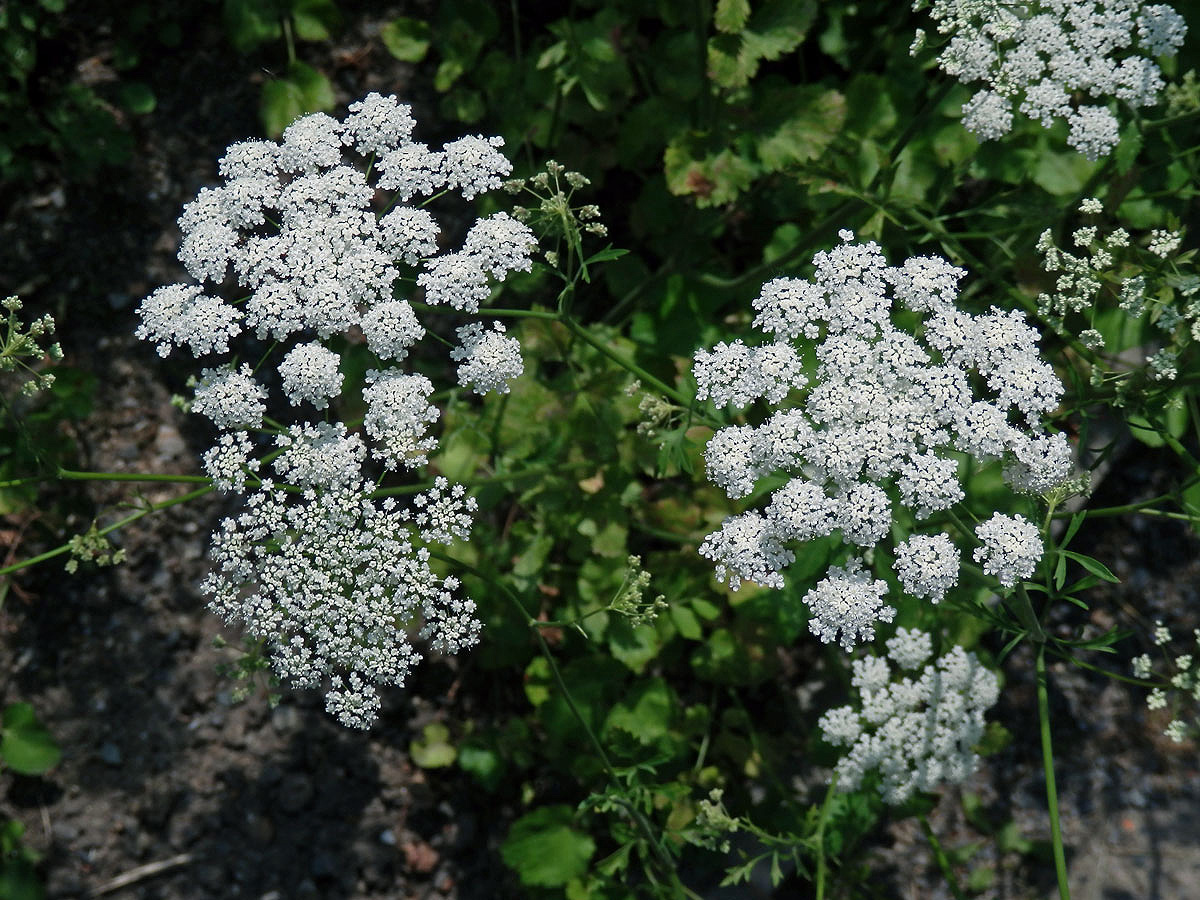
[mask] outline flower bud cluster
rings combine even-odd
[[[432,570],[430,547],[467,538],[476,504],[461,488],[441,478],[405,506],[378,489],[377,473],[418,468],[439,443],[430,430],[440,417],[430,379],[401,366],[425,331],[404,285],[418,285],[427,304],[475,314],[510,271],[530,271],[535,240],[528,226],[500,212],[472,224],[460,249],[440,252],[440,228],[421,198],[454,190],[466,200],[499,188],[512,166],[499,151],[503,139],[468,136],[433,150],[414,140],[410,108],[391,97],[369,94],[341,121],[320,113],[300,118],[285,130],[281,142],[248,141],[231,145],[220,162],[221,186],[203,189],[178,220],[183,234],[179,258],[197,283],[162,286],[141,303],[138,333],[165,354],[185,346],[198,358],[229,354],[232,341],[246,342],[259,365],[214,359],[201,370],[190,409],[210,419],[220,434],[202,460],[217,489],[247,495],[243,512],[224,521],[212,540],[216,570],[203,584],[213,609],[267,642],[276,675],[297,685],[327,688],[327,708],[348,726],[368,727],[379,709],[379,686],[402,684],[418,657],[408,633],[415,630],[437,650],[451,653],[475,643],[480,626],[471,601],[457,596],[459,583]],[[518,341],[472,323],[458,330],[459,381],[477,392],[509,390],[507,382],[523,372]],[[344,398],[350,382],[339,351],[360,332],[379,365],[367,371],[360,398]],[[361,428],[353,431],[335,417],[342,400],[366,403]]]
[[[902,804],[916,792],[935,790],[939,785],[964,781],[975,769],[978,759],[973,749],[985,732],[985,713],[999,698],[999,683],[995,674],[983,667],[974,655],[957,646],[928,664],[933,649],[929,634],[902,628],[887,643],[887,657],[869,656],[852,661],[852,685],[857,695],[855,703],[827,711],[817,722],[826,742],[849,749],[836,765],[837,787],[839,791],[855,791],[869,773],[878,772],[878,787],[885,803]]]
[[[1092,160],[1109,153],[1119,140],[1119,123],[1109,108],[1109,100],[1122,101],[1134,107],[1154,106],[1165,83],[1155,57],[1174,55],[1183,43],[1187,27],[1182,17],[1168,4],[1148,4],[1138,0],[1039,0],[1020,4],[993,0],[932,0],[929,11],[941,34],[951,36],[938,55],[941,69],[964,83],[983,83],[963,108],[963,124],[983,140],[996,139],[1011,131],[1015,110],[1048,128],[1057,119],[1065,119],[1070,127],[1068,143]],[[1084,95],[1094,102],[1079,101]]]
[[[766,284],[757,300],[754,324],[774,339],[752,348],[739,340],[696,352],[694,372],[700,398],[740,407],[761,401],[779,406],[759,425],[731,425],[715,432],[705,449],[706,475],[733,499],[749,496],[765,476],[785,477],[764,508],[733,515],[703,541],[700,552],[715,563],[717,576],[735,590],[743,580],[774,588],[783,587],[783,572],[796,556],[788,545],[834,534],[865,552],[889,536],[898,514],[905,528],[951,507],[963,498],[958,459],[963,453],[982,461],[1004,459],[1004,477],[1015,490],[1042,493],[1068,477],[1072,454],[1064,435],[1040,433],[1040,418],[1056,407],[1063,387],[1036,347],[1037,334],[1018,313],[999,310],[975,316],[954,306],[963,271],[936,257],[917,257],[889,267],[876,243],[858,243],[844,230],[841,246],[814,256],[815,277],[810,281],[782,277]],[[854,556],[843,567],[835,568],[805,597],[814,614],[809,626],[825,643],[837,640],[846,648],[873,637],[874,623],[891,621],[895,610],[882,601],[887,583],[872,579]],[[959,553],[947,535],[914,535],[896,549],[896,574],[907,593],[937,602],[957,581]],[[1017,541],[995,521],[978,535],[988,549],[988,564],[1006,585],[1041,556],[1041,542]]]
[[[0,372],[6,373],[23,369],[28,377],[22,384],[20,391],[28,397],[51,386],[55,380],[54,374],[34,369],[25,360],[41,361],[48,357],[53,363],[62,360],[62,350],[58,342],[42,347],[42,338],[55,332],[55,322],[50,314],[45,314],[25,325],[18,319],[17,314],[23,307],[22,301],[16,295],[5,298],[0,304],[6,312],[4,341],[0,349]]]
[[[1146,357],[1147,375],[1153,381],[1171,381],[1177,376],[1175,361],[1186,346],[1200,338],[1200,276],[1193,268],[1194,249],[1179,253],[1183,232],[1158,228],[1138,239],[1120,226],[1104,232],[1099,224],[1088,224],[1071,232],[1071,249],[1058,246],[1049,228],[1041,235],[1036,246],[1046,273],[1055,276],[1054,289],[1042,292],[1037,299],[1039,317],[1061,332],[1077,331],[1080,342],[1093,352],[1124,356],[1119,364],[1122,371],[1129,369],[1124,346],[1109,346],[1105,335],[1094,328],[1081,328],[1079,320],[1093,321],[1113,301],[1128,316],[1154,326],[1167,343]],[[1103,212],[1103,204],[1096,198],[1083,199],[1078,211],[1094,223]],[[1106,369],[1097,365],[1092,377],[1103,377]]]

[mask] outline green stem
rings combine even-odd
[[[55,473],[0,482],[0,489],[12,488],[25,485],[57,480],[92,481],[101,481],[150,482],[211,484],[211,479],[206,476],[167,474],[75,471],[59,468]]]
[[[816,841],[817,866],[816,879],[816,900],[824,900],[825,886],[827,875],[827,858],[825,850],[824,834],[834,796],[836,792],[837,776],[836,770],[831,778],[821,810],[815,837]]]
[[[965,896],[961,890],[951,864],[940,842],[924,814],[920,814],[918,818],[923,831],[933,853],[940,870],[947,885],[956,900],[966,900]]]
[[[680,405],[686,407],[693,401],[630,360],[626,359],[595,337],[571,318],[565,317],[562,321],[571,333],[637,377]]]
[[[1045,660],[1045,644],[1040,644],[1036,659],[1038,709],[1048,809],[1050,819],[1056,876],[1060,900],[1070,900],[1070,895],[1058,803],[1050,725],[1046,667]]]
[[[212,479],[206,476],[174,474],[134,473],[78,471],[59,469],[56,477],[66,480],[85,481],[110,481],[184,483],[191,483],[211,485]]]
[[[552,473],[561,474],[582,470],[594,470],[594,463],[579,463],[571,466],[565,466],[558,464],[531,467],[515,471],[502,473],[461,482],[467,488],[496,483],[502,483],[530,476]],[[425,482],[416,484],[399,486],[375,490],[369,495],[369,499],[378,499],[384,497],[416,494],[434,487],[434,482]]]
[[[190,501],[211,492],[214,488],[210,485],[206,486],[173,499],[149,506],[99,530],[96,534],[104,536],[145,516],[163,509]],[[5,575],[70,552],[70,544],[68,543],[46,552],[0,569],[0,575]]]

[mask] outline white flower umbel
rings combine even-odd
[[[932,646],[928,634],[902,629],[888,643],[887,659],[872,657],[854,660],[852,682],[858,702],[825,712],[818,723],[826,742],[848,749],[835,767],[838,791],[856,791],[870,772],[879,774],[878,788],[885,802],[894,805],[905,803],[915,792],[936,790],[940,785],[961,783],[975,770],[978,760],[973,748],[984,735],[986,710],[998,700],[999,682],[994,674],[982,666],[974,655],[956,647],[927,665]]]
[[[318,342],[299,344],[285,355],[278,368],[285,394],[293,405],[308,401],[318,410],[327,408],[329,399],[340,395],[343,377],[339,370],[340,357]]]
[[[997,139],[1011,131],[1014,108],[1048,128],[1057,119],[1066,119],[1071,127],[1068,143],[1092,160],[1109,153],[1119,140],[1119,123],[1108,107],[1111,101],[1122,101],[1134,107],[1154,106],[1165,83],[1154,57],[1173,56],[1183,43],[1187,28],[1181,16],[1170,6],[1133,0],[1041,0],[1013,4],[996,0],[934,0],[928,5],[939,32],[949,37],[938,56],[941,69],[965,84],[981,85],[963,108],[963,124],[982,140]]]
[[[231,145],[218,165],[223,184],[201,190],[178,219],[183,238],[178,256],[192,277],[209,286],[178,284],[157,289],[140,304],[138,334],[165,356],[178,346],[198,355],[231,353],[230,341],[249,330],[262,344],[239,348],[238,363],[217,359],[200,373],[192,406],[220,431],[203,464],[218,490],[245,494],[243,512],[226,520],[212,542],[218,570],[204,583],[213,609],[267,643],[277,675],[302,686],[327,686],[327,708],[348,726],[367,727],[380,709],[379,686],[401,684],[418,657],[409,635],[418,635],[437,651],[452,653],[475,644],[480,626],[471,601],[457,595],[458,582],[431,571],[429,546],[467,539],[476,506],[463,487],[441,478],[403,504],[390,497],[378,474],[420,468],[439,444],[431,429],[440,416],[429,377],[400,367],[427,332],[411,300],[474,314],[511,271],[530,271],[535,242],[530,228],[501,211],[469,223],[463,247],[442,252],[441,228],[423,202],[452,191],[467,200],[498,187],[511,168],[498,137],[467,136],[434,151],[412,139],[416,125],[408,106],[374,93],[351,105],[343,122],[321,112],[300,118],[285,130],[281,142],[247,141]],[[490,331],[476,322],[458,330],[461,345],[452,354],[462,382],[478,391],[503,390],[522,370],[519,343],[499,325]],[[356,365],[342,366],[341,349],[361,344],[377,359],[365,374],[363,426],[353,431],[336,418]],[[323,423],[293,420],[312,408],[325,411]],[[257,474],[270,453],[272,480]]]
[[[1019,515],[1010,516],[996,512],[991,518],[976,527],[975,532],[982,545],[974,550],[974,560],[981,564],[986,573],[997,577],[1004,586],[1012,587],[1017,581],[1031,576],[1045,551],[1037,526]]]
[[[379,707],[376,685],[402,685],[420,655],[409,642],[408,627],[424,621],[425,636],[446,649],[458,650],[476,642],[479,626],[471,601],[453,598],[459,582],[437,576],[429,567],[429,551],[420,545],[465,534],[473,504],[460,502],[451,515],[453,530],[424,527],[419,535],[407,508],[400,508],[393,499],[371,500],[372,483],[362,481],[292,494],[265,481],[238,516],[226,519],[214,537],[212,554],[219,568],[203,582],[212,608],[229,621],[241,620],[252,636],[269,640],[276,675],[302,686],[315,686],[332,677],[334,688],[327,696],[327,708],[349,727],[369,727]],[[243,591],[247,581],[255,585],[251,595]]]
[[[483,394],[493,391],[503,394],[510,391],[508,382],[523,373],[523,363],[520,353],[520,344],[516,339],[504,336],[506,330],[500,322],[494,322],[492,331],[485,331],[480,323],[471,323],[456,330],[461,345],[450,352],[451,358],[459,362],[458,375],[460,385],[471,388],[475,393]]]
[[[756,302],[754,324],[774,338],[757,347],[737,340],[696,352],[694,372],[699,394],[721,405],[787,404],[757,425],[733,425],[717,430],[704,450],[707,477],[735,500],[752,494],[766,475],[784,476],[764,509],[732,516],[701,545],[700,552],[715,563],[717,576],[736,590],[743,580],[774,588],[783,586],[783,571],[796,557],[788,545],[837,533],[847,543],[866,549],[889,537],[894,521],[906,528],[950,508],[963,498],[959,461],[964,453],[984,462],[1002,458],[1004,475],[1015,489],[1042,492],[1066,479],[1071,469],[1070,447],[1063,436],[1041,434],[1041,418],[1056,407],[1063,387],[1036,347],[1037,334],[1018,313],[997,310],[974,316],[954,306],[963,271],[935,257],[918,257],[890,267],[875,243],[854,244],[851,233],[842,231],[843,244],[815,256],[813,281],[779,278],[766,284]],[[892,608],[883,603],[882,589],[852,562],[833,571],[807,598],[814,611],[813,630],[823,639],[848,645],[871,636],[873,622],[890,620]],[[948,535],[913,537],[897,548],[896,571],[907,593],[937,602],[957,582],[959,557]],[[894,317],[914,332],[901,331]]]

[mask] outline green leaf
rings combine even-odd
[[[845,96],[834,90],[823,90],[815,86],[802,86],[775,93],[767,98],[766,107],[774,110],[772,117],[775,121],[757,145],[759,159],[767,171],[779,171],[790,165],[800,164],[819,157],[840,131],[846,116]]]
[[[570,807],[560,804],[540,808],[523,816],[514,822],[500,851],[504,862],[518,873],[521,883],[528,886],[561,887],[571,880],[584,874],[595,851],[595,844],[592,838],[573,827],[574,813]]]
[[[430,46],[431,29],[427,21],[408,17],[399,17],[383,26],[380,32],[380,37],[388,51],[399,60],[412,63],[420,62],[426,55]]]
[[[463,743],[458,752],[458,764],[460,768],[469,773],[489,791],[495,791],[499,786],[505,771],[504,760],[494,748],[476,738]]]
[[[1073,538],[1083,523],[1086,519],[1086,511],[1079,511],[1073,515],[1059,545],[1060,549],[1065,549]]]
[[[296,36],[304,41],[328,41],[333,33],[339,29],[342,23],[342,16],[334,0],[291,0],[291,17]]]
[[[439,722],[432,722],[424,727],[422,737],[410,742],[410,755],[415,763],[422,768],[437,768],[451,766],[457,757],[457,750],[449,741],[449,731],[445,725]]]
[[[0,729],[0,760],[6,766],[19,773],[29,775],[39,775],[53,767],[61,757],[61,751],[48,731],[37,717],[29,703],[14,703],[5,708]]]
[[[712,21],[719,32],[734,33],[742,30],[749,19],[751,10],[748,0],[718,0]]]
[[[1090,161],[1078,153],[1059,153],[1044,151],[1039,155],[1037,164],[1032,175],[1033,181],[1049,193],[1057,197],[1075,196],[1079,193],[1100,163]]]
[[[540,655],[532,659],[527,666],[524,673],[524,688],[527,698],[536,709],[548,700],[551,694],[550,686],[553,681],[551,668],[547,660]]]
[[[698,619],[693,611],[689,607],[679,603],[670,604],[668,612],[673,623],[681,636],[689,640],[699,640],[702,636],[702,628]]]
[[[127,110],[137,115],[143,115],[148,114],[154,110],[156,105],[156,98],[152,90],[142,82],[123,82],[120,86],[118,92],[119,103]]]
[[[628,249],[615,248],[610,246],[596,253],[585,260],[585,265],[591,265],[595,263],[618,259],[629,253]]]
[[[1059,550],[1060,554],[1073,560],[1078,563],[1089,572],[1110,583],[1121,583],[1119,579],[1101,562],[1089,556],[1069,550]]]
[[[331,110],[336,103],[331,83],[325,75],[316,69],[300,61],[289,64],[286,75],[287,79],[297,85],[301,92],[307,113]]]
[[[668,189],[674,194],[682,196],[692,195],[697,206],[701,208],[724,205],[731,202],[750,185],[759,169],[741,154],[727,147],[713,151],[709,141],[697,135],[682,135],[672,139],[664,153],[664,168]]]
[[[242,54],[248,53],[262,43],[280,39],[283,33],[279,18],[273,14],[269,6],[258,0],[225,0],[223,8],[223,20],[226,32],[237,51]]]
[[[1136,122],[1130,121],[1121,132],[1119,142],[1113,154],[1113,158],[1118,174],[1123,175],[1127,174],[1132,167],[1143,145],[1144,141],[1140,128]]]
[[[322,73],[302,62],[296,61],[289,66],[283,78],[273,79],[264,84],[260,104],[260,116],[267,133],[276,138],[293,121],[303,115],[318,111],[331,109],[334,104],[332,86]]]
[[[605,722],[602,734],[617,730],[624,731],[642,745],[653,744],[668,734],[676,702],[670,688],[662,678],[654,678],[635,685],[626,698],[612,708]]]

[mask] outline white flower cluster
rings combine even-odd
[[[1067,478],[1072,456],[1064,435],[1039,434],[1041,417],[1056,407],[1063,387],[1036,347],[1037,334],[1018,313],[997,311],[972,316],[954,306],[963,271],[936,257],[913,258],[889,267],[876,243],[854,243],[852,233],[843,230],[841,246],[815,256],[813,281],[782,278],[767,283],[755,303],[755,326],[773,335],[773,341],[753,348],[737,341],[697,352],[694,371],[701,399],[743,407],[759,400],[783,405],[760,424],[727,426],[714,433],[705,450],[707,476],[732,498],[747,497],[763,477],[779,472],[790,479],[774,491],[766,507],[730,517],[704,540],[699,552],[716,563],[717,576],[735,589],[745,580],[776,589],[783,586],[783,571],[795,558],[788,545],[839,532],[844,541],[867,549],[890,535],[894,514],[902,506],[920,521],[961,500],[957,455],[1005,460],[1004,476],[1018,491],[1043,492]],[[833,569],[806,597],[815,614],[809,626],[825,642],[838,640],[847,647],[872,637],[874,622],[890,621],[895,611],[882,602],[883,582],[870,579],[853,558],[842,569]],[[956,583],[960,555],[945,534],[931,537],[915,535],[897,549],[896,572],[906,592],[937,601]],[[893,314],[922,321],[914,336],[892,324]],[[1001,569],[1006,575],[1021,568],[1011,560]]]
[[[857,790],[868,773],[878,771],[880,793],[887,804],[902,804],[918,791],[931,791],[946,783],[962,783],[975,769],[978,759],[973,749],[985,733],[984,713],[999,699],[999,681],[993,673],[982,666],[976,656],[957,646],[927,665],[933,645],[927,633],[901,628],[895,637],[887,641],[887,658],[870,656],[852,661],[852,684],[858,695],[858,703],[827,711],[818,722],[826,742],[850,748],[835,766],[839,791]]]
[[[1134,0],[1041,0],[1019,3],[996,0],[932,0],[930,11],[940,33],[951,36],[938,57],[941,69],[965,83],[984,83],[963,107],[963,124],[983,140],[996,139],[1010,132],[1015,110],[1047,127],[1060,117],[1070,124],[1068,143],[1092,160],[1109,153],[1118,141],[1119,123],[1107,105],[1111,98],[1137,107],[1154,105],[1165,83],[1154,57],[1174,55],[1183,43],[1187,25],[1173,7]],[[1097,103],[1087,105],[1075,99],[1085,94]]]
[[[267,641],[277,675],[302,686],[327,686],[327,708],[348,726],[367,727],[379,709],[378,685],[401,684],[418,656],[407,635],[416,630],[438,650],[454,652],[475,642],[479,627],[472,601],[456,598],[457,581],[434,575],[428,546],[463,539],[469,532],[476,503],[444,478],[405,505],[376,493],[378,482],[364,467],[381,465],[385,471],[418,468],[438,444],[430,429],[439,417],[430,379],[398,367],[426,332],[407,297],[400,295],[401,276],[423,288],[425,301],[472,313],[491,296],[491,283],[516,270],[529,271],[535,242],[530,228],[501,212],[473,223],[460,250],[439,254],[439,225],[419,201],[437,192],[456,191],[466,200],[499,187],[511,168],[499,138],[469,137],[447,143],[438,152],[414,141],[411,109],[394,98],[372,94],[351,106],[344,122],[321,113],[303,117],[286,129],[281,140],[234,143],[220,161],[221,187],[203,189],[178,220],[183,235],[179,258],[199,284],[162,286],[141,303],[138,336],[154,342],[160,355],[186,345],[195,356],[230,353],[230,342],[246,332],[271,345],[258,366],[213,363],[201,371],[191,409],[209,418],[221,433],[203,460],[218,490],[248,494],[244,511],[224,521],[213,542],[217,570],[204,584],[214,609]],[[305,416],[338,403],[348,382],[331,337],[359,329],[380,365],[366,373],[363,427],[354,433],[337,420],[279,425],[267,414]],[[504,390],[522,368],[517,340],[475,324],[459,330],[461,382],[477,391]],[[273,435],[272,477],[258,474]]]

